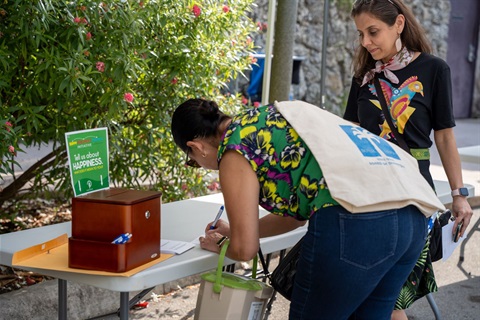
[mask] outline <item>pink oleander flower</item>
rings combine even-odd
[[[15,154],[15,148],[14,147],[10,145],[8,148],[9,152],[13,154]]]
[[[192,11],[195,17],[199,17],[201,13],[201,9],[196,3],[194,6],[193,4]]]
[[[81,24],[88,24],[87,19],[85,17],[81,18],[80,17],[76,17],[73,19],[74,23]]]
[[[91,40],[92,36],[91,32],[87,32],[86,37],[87,42],[89,40]]]
[[[220,185],[217,181],[214,181],[209,185],[206,187],[211,191],[217,191],[219,189]]]
[[[259,31],[264,32],[268,31],[267,30],[267,23],[257,22],[256,25]]]
[[[253,105],[256,109],[257,108],[260,106],[260,102],[257,101],[253,103]]]
[[[125,101],[130,103],[133,102],[134,98],[133,94],[131,93],[125,93],[124,95],[124,99]]]
[[[96,64],[96,69],[100,72],[104,72],[105,70],[105,63],[100,61],[99,60]]]
[[[10,128],[14,125],[10,124],[12,123],[8,121],[5,122],[6,129],[9,133],[10,132]]]
[[[222,9],[224,13],[228,13],[230,10],[230,9],[227,5],[223,5],[223,8]]]
[[[172,84],[177,84],[178,82],[178,80],[175,76],[171,81]]]

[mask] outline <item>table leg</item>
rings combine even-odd
[[[426,295],[427,300],[430,305],[431,308],[435,316],[435,319],[437,320],[441,320],[441,315],[437,305],[436,304],[435,299],[434,301],[433,295],[434,294],[430,293]]]
[[[120,319],[122,320],[126,320],[128,319],[129,307],[129,292],[121,292],[120,295]]]
[[[58,279],[58,319],[61,320],[66,320],[67,318],[67,281],[62,279]]]
[[[95,320],[106,319],[106,318],[110,319],[110,315],[111,316],[115,315],[121,319],[128,319],[128,314],[129,310],[135,306],[147,293],[154,289],[154,287],[151,287],[142,291],[135,296],[129,301],[129,292],[120,292],[120,307],[114,312],[86,319],[87,320]]]

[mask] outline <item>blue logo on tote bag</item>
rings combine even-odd
[[[339,125],[354,143],[365,157],[377,157],[386,156],[395,159],[400,160],[400,158],[388,141],[380,137],[375,135],[367,130],[357,126],[343,125]]]

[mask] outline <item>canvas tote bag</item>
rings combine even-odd
[[[226,240],[221,249],[218,262],[217,269],[200,275],[202,279],[200,286],[195,311],[194,320],[230,319],[241,320],[260,320],[264,318],[268,300],[272,297],[273,292],[273,288],[264,282],[256,279],[256,274],[257,258],[254,258],[252,274],[252,279],[238,274],[222,271],[226,251],[230,240]]]
[[[300,101],[275,102],[276,108],[292,126],[309,147],[322,170],[331,195],[339,204],[352,213],[358,213],[393,209],[413,205],[419,208],[424,215],[428,217],[439,210],[443,211],[445,208],[419,171],[417,162],[414,158],[399,147],[378,136],[331,113],[311,104]]]

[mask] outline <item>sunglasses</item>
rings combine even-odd
[[[196,168],[200,168],[201,166],[194,160],[190,158],[189,160],[189,154],[190,148],[187,148],[186,155],[185,167],[186,166]]]

